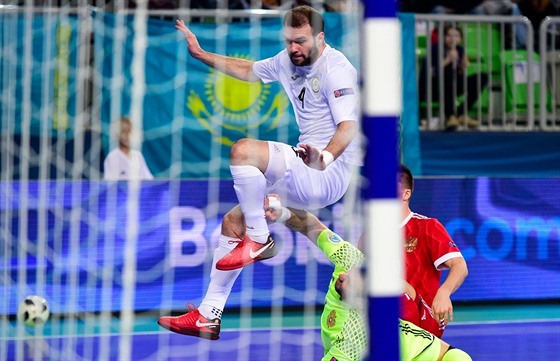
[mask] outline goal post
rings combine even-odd
[[[403,291],[404,269],[402,250],[402,237],[399,225],[402,208],[401,202],[397,199],[398,143],[398,120],[402,110],[401,86],[400,25],[396,16],[396,5],[394,1],[388,0],[379,1],[367,0],[365,4],[364,33],[364,54],[363,75],[364,83],[363,130],[367,143],[364,172],[367,181],[364,196],[367,271],[369,336],[369,360],[399,361],[398,319],[400,295]]]

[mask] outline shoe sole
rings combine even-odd
[[[215,333],[196,331],[186,330],[180,329],[171,325],[167,326],[163,325],[158,321],[158,324],[162,327],[172,332],[184,335],[197,337],[205,339],[214,340],[218,340],[219,338],[219,334],[213,334]]]
[[[216,269],[224,271],[228,271],[238,269],[254,263],[260,261],[275,257],[278,252],[275,242],[273,240],[273,246],[268,249],[261,254],[257,257],[253,259],[247,259],[243,261],[240,265],[219,265],[219,262],[216,263]]]

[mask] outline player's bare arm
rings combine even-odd
[[[314,169],[320,170],[324,170],[329,164],[340,156],[352,141],[357,134],[358,130],[358,126],[356,122],[352,121],[342,121],[337,126],[337,130],[326,147],[321,151],[311,145],[305,144],[299,144],[299,149],[297,149],[298,155],[304,162],[308,166]]]
[[[292,230],[297,231],[303,234],[315,244],[317,244],[317,239],[320,233],[327,228],[316,216],[312,214],[307,211],[289,208],[291,216],[284,224]]]
[[[443,320],[444,324],[446,324],[453,321],[453,309],[450,297],[452,293],[453,293],[461,286],[468,274],[466,262],[463,257],[456,257],[445,262],[445,264],[450,270],[448,275],[445,281],[438,290],[434,298],[432,309],[437,320]]]
[[[219,55],[214,53],[208,52],[201,48],[195,34],[191,32],[182,20],[176,20],[176,29],[182,32],[187,42],[187,46],[190,54],[194,58],[215,69],[240,80],[255,82],[260,80],[255,74],[252,69],[254,62],[249,60],[230,57]]]
[[[342,121],[337,125],[337,129],[335,133],[330,141],[324,150],[329,151],[334,157],[335,160],[340,156],[349,145],[356,136],[358,132],[358,126],[357,122],[353,121]]]

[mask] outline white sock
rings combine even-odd
[[[247,228],[246,232],[255,242],[266,243],[269,233],[264,211],[263,207],[266,188],[266,179],[259,169],[253,166],[235,166],[231,165],[230,168],[234,183],[234,188],[242,211],[244,215]]]
[[[215,318],[221,319],[222,313],[226,302],[235,281],[241,272],[243,268],[229,271],[220,271],[215,268],[216,262],[231,251],[237,244],[237,242],[231,242],[239,239],[220,235],[219,244],[214,253],[212,269],[210,277],[210,282],[205,296],[198,308],[200,313],[206,318],[211,320]]]

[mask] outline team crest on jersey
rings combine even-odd
[[[211,68],[207,74],[203,89],[192,89],[188,96],[186,106],[202,127],[214,135],[214,141],[229,146],[233,145],[236,139],[247,136],[249,130],[258,128],[266,124],[268,130],[277,128],[289,105],[289,101],[286,96],[281,90],[273,92],[272,84],[265,84],[261,82],[245,82],[219,72]],[[250,59],[249,57],[238,54],[231,54],[237,58]]]
[[[334,91],[334,94],[335,98],[341,97],[341,96],[354,94],[354,92],[352,88],[342,88],[344,89],[339,89]]]
[[[405,240],[404,247],[407,253],[408,252],[412,252],[416,249],[417,245],[418,239],[414,237],[415,238],[410,238]]]
[[[336,311],[334,310],[332,310],[329,314],[327,318],[327,324],[330,329],[336,325]]]
[[[333,232],[329,232],[328,237],[329,241],[333,243],[337,243],[341,241],[343,239],[340,236]]]
[[[318,78],[317,77],[313,77],[315,78],[312,78],[311,83],[312,89],[315,93],[319,92],[320,86],[320,82]]]

